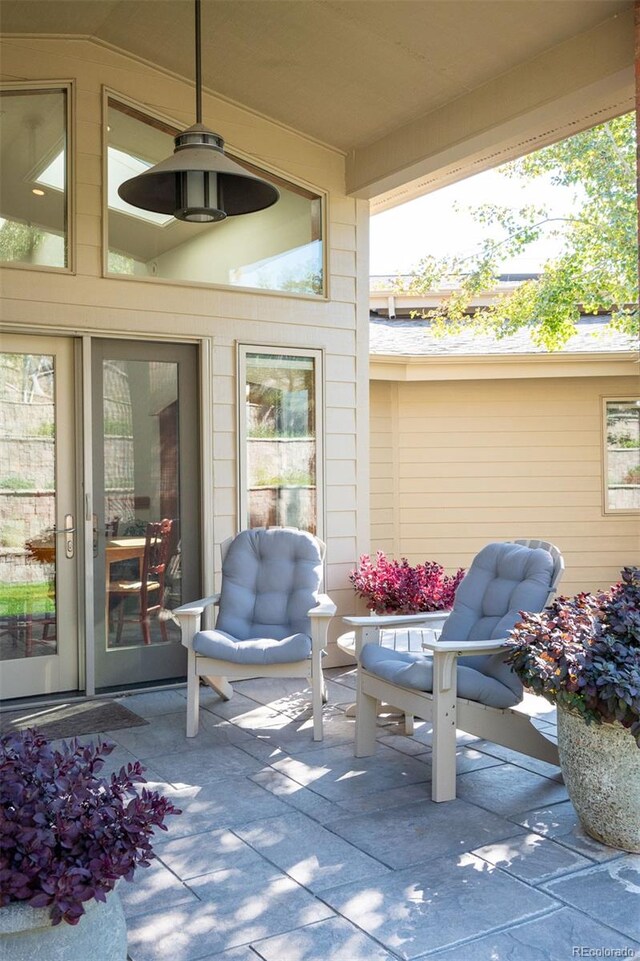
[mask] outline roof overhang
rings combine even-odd
[[[640,373],[640,353],[631,351],[581,354],[558,353],[550,355],[530,354],[467,356],[410,356],[370,355],[369,380],[386,380],[406,382],[464,380],[553,378],[562,377],[638,377]]]
[[[374,213],[572,134],[634,107],[634,33],[632,0],[526,0],[306,0],[301,4],[283,0],[203,0],[203,78],[205,88],[219,98],[327,146],[346,158],[346,191],[354,197],[371,199]],[[193,27],[185,0],[2,0],[2,35],[25,42],[25,61],[29,56],[29,39],[84,39],[193,82]],[[217,131],[232,142],[224,128]],[[163,104],[150,104],[163,113]]]

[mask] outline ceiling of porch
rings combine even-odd
[[[632,106],[633,25],[631,0],[526,0],[241,0],[203,0],[203,77],[206,88],[346,153],[349,190],[357,196],[381,197],[381,204],[402,201],[460,176],[460,167],[472,158],[478,169],[491,165],[524,142],[532,149],[572,125],[576,129]],[[191,79],[193,75],[192,3],[188,0],[2,0],[2,33],[90,37]]]

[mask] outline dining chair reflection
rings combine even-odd
[[[150,615],[158,615],[162,608],[165,591],[165,576],[172,540],[173,519],[165,519],[147,524],[139,578],[135,579],[117,578],[110,581],[108,586],[109,596],[119,600],[115,643],[120,645],[125,622],[140,623],[144,645],[151,645]],[[158,618],[162,640],[169,641],[165,619]],[[136,612],[126,613],[127,601],[130,597],[136,599]]]

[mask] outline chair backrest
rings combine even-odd
[[[117,537],[119,529],[120,521],[121,520],[120,516],[116,516],[111,519],[105,523],[105,533],[108,538],[113,538]]]
[[[241,532],[227,545],[223,545],[223,560],[220,604],[216,627],[239,640],[259,637],[279,640],[296,633],[310,634],[310,623],[307,613],[316,603],[322,582],[324,544],[310,533],[292,528],[258,528]]]
[[[561,552],[553,545],[539,540],[517,540],[512,542],[490,543],[477,554],[458,588],[452,612],[445,623],[441,636],[442,641],[488,640],[504,638],[519,619],[521,612],[537,612],[543,610],[555,589],[564,568]],[[459,663],[469,662],[475,669],[500,681],[516,693],[521,694],[522,688],[520,681],[504,661],[504,654],[460,658]]]
[[[163,581],[171,546],[171,536],[173,521],[166,518],[158,522],[147,523],[145,535],[145,545],[143,559],[141,580],[144,585],[150,577],[159,578]]]

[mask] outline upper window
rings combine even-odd
[[[640,510],[640,399],[627,399],[623,400],[605,400],[605,426],[606,430],[605,445],[605,510],[610,511],[621,511]]]
[[[67,88],[6,89],[1,92],[0,131],[0,262],[43,267],[64,268],[68,267],[67,206],[68,156],[67,139]]]
[[[108,104],[108,147],[107,154],[108,176],[108,273],[119,274],[318,295],[323,294],[323,255],[321,198],[307,189],[282,180],[264,171],[248,167],[278,187],[281,198],[272,208],[249,215],[229,218],[222,223],[201,225],[180,222],[169,215],[152,213],[133,207],[120,199],[116,190],[122,182],[142,172],[173,153],[176,130],[110,97]]]
[[[287,351],[240,347],[240,381],[244,411],[240,424],[241,474],[241,526],[251,528],[275,525],[296,527],[317,534],[322,513],[321,431],[319,427],[321,408],[321,355],[319,351]]]

